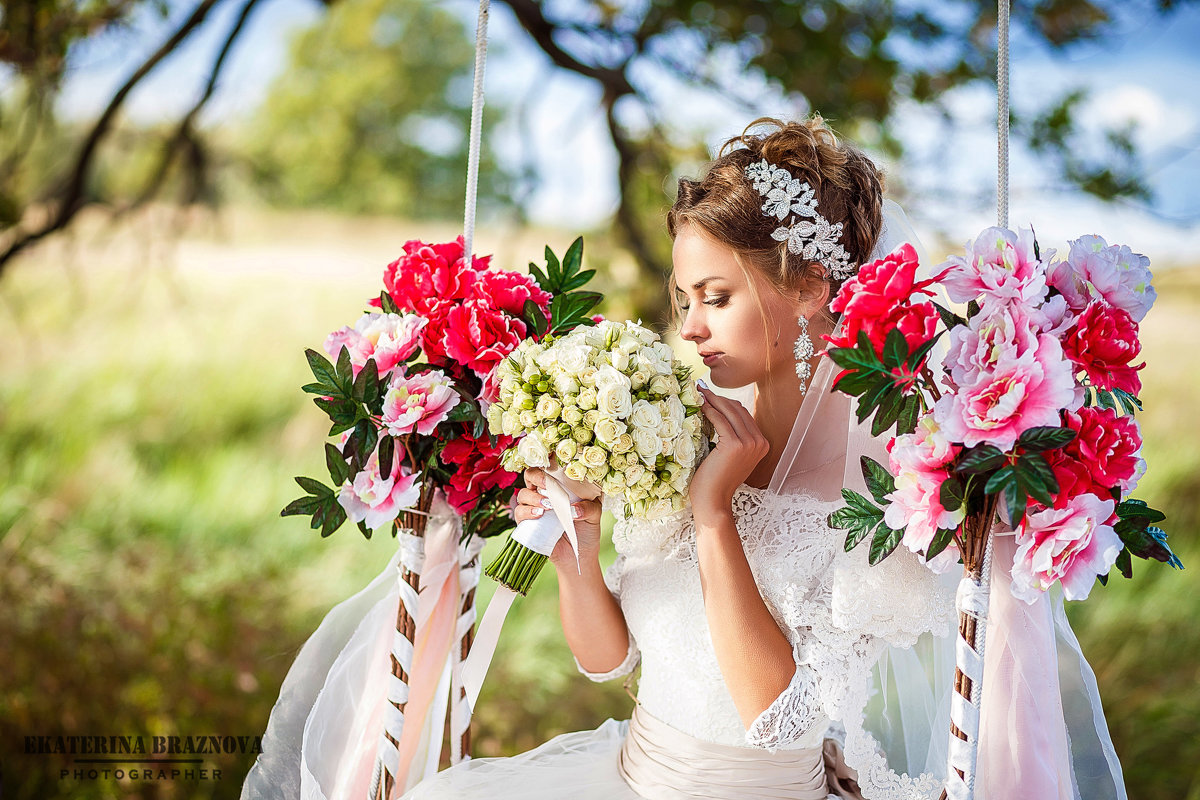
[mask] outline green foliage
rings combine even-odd
[[[527,301],[524,310],[525,321],[538,336],[556,336],[564,334],[581,325],[592,325],[591,312],[603,300],[603,295],[597,292],[578,291],[596,274],[594,270],[582,270],[583,238],[578,236],[571,244],[560,262],[549,246],[545,247],[546,269],[541,269],[531,261],[529,269],[541,288],[553,295],[550,308],[550,320],[546,319],[539,308],[531,301]]]
[[[473,63],[473,37],[455,15],[439,5],[415,0],[341,0],[310,28],[299,33],[292,42],[288,66],[269,89],[264,102],[250,121],[241,145],[254,182],[270,201],[287,206],[319,206],[355,213],[392,214],[415,218],[460,218],[464,199]],[[488,132],[504,115],[503,103],[492,95],[487,105],[480,187],[481,207],[504,195],[505,180],[487,151]]]
[[[868,560],[871,565],[876,565],[893,552],[900,542],[904,531],[890,528],[883,520],[883,510],[875,505],[867,498],[855,491],[844,488],[841,493],[846,506],[831,513],[827,520],[830,527],[849,530],[844,546],[847,553],[865,539],[870,539],[869,555]],[[867,456],[861,456],[860,464],[868,490],[878,504],[886,505],[886,495],[895,491],[895,481],[887,469]]]
[[[913,432],[922,407],[920,394],[912,390],[912,377],[921,369],[928,354],[940,336],[936,336],[911,352],[904,336],[898,329],[892,329],[885,339],[882,356],[876,352],[865,331],[860,331],[855,347],[829,347],[829,357],[846,371],[835,382],[833,388],[860,399],[856,405],[857,420],[861,423],[874,413],[871,429],[873,436],[879,436],[894,425],[900,434]]]

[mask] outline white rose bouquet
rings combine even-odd
[[[497,367],[499,400],[486,411],[491,434],[518,437],[502,456],[502,464],[512,472],[534,467],[545,469],[549,477],[547,490],[557,513],[519,524],[499,557],[486,569],[487,574],[515,591],[525,594],[563,533],[574,543],[569,504],[582,497],[594,497],[601,493],[624,499],[627,516],[656,519],[683,509],[690,480],[703,448],[701,400],[688,367],[681,365],[658,335],[637,323],[604,321],[588,327],[579,327],[564,336],[524,341]]]

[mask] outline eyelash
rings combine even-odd
[[[727,304],[729,299],[727,295],[719,295],[710,300],[701,301],[703,304],[712,306],[716,308],[722,308]],[[681,303],[680,306],[681,310],[685,312],[689,310],[690,304],[686,304]]]

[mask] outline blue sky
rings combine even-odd
[[[1097,125],[1135,123],[1156,199],[1151,211],[1136,204],[1105,205],[1061,191],[1026,153],[1014,152],[1012,170],[1012,225],[1036,222],[1042,235],[1062,238],[1097,231],[1162,259],[1195,261],[1189,254],[1200,240],[1200,95],[1200,6],[1188,5],[1165,20],[1134,14],[1118,23],[1118,36],[1053,53],[1014,32],[1012,78],[1014,106],[1027,107],[1076,84],[1092,91],[1085,118]],[[528,113],[535,122],[532,142],[513,128],[496,132],[500,153],[535,152],[543,181],[529,203],[536,222],[570,227],[589,226],[609,215],[615,203],[615,158],[606,136],[594,89],[581,79],[556,71],[528,40],[504,4],[493,4],[487,83],[488,95],[516,101],[537,89]],[[993,220],[991,210],[964,211],[958,202],[940,202],[943,185],[989,187],[995,172],[995,96],[986,86],[957,92],[949,104],[962,124],[953,148],[934,147],[935,122],[916,109],[900,115],[900,133],[915,154],[931,150],[900,178],[910,187],[909,212],[918,224],[962,239]],[[223,124],[257,105],[285,62],[289,34],[321,18],[322,7],[311,0],[264,0],[228,65],[227,78],[209,106],[206,124]],[[190,7],[175,2],[169,25],[149,18],[73,52],[59,110],[72,117],[89,117]],[[130,98],[126,111],[141,121],[173,119],[200,91],[213,55],[237,8],[231,5],[215,12],[213,23],[142,84]],[[687,92],[662,76],[646,75],[650,95],[673,98],[674,127],[700,133],[711,146],[740,129],[748,111],[696,92]],[[757,111],[785,116],[800,112],[768,87],[747,78],[747,91]],[[446,0],[442,3],[473,25],[476,4],[467,0]]]

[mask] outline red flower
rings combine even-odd
[[[513,316],[520,317],[523,313],[525,302],[531,299],[548,317],[551,295],[540,288],[531,276],[515,272],[489,270],[480,272],[471,294],[472,297],[489,301],[494,306]]]
[[[512,442],[512,437],[499,436],[494,447],[486,434],[477,440],[467,430],[462,435],[446,443],[441,456],[442,462],[448,466],[455,467],[449,483],[445,488],[448,503],[459,513],[465,513],[475,508],[483,494],[492,489],[509,487],[516,481],[517,474],[506,470],[501,466],[500,455]]]
[[[463,259],[464,240],[461,236],[452,242],[430,245],[415,239],[404,244],[405,254],[386,268],[383,277],[385,289],[401,310],[410,310],[425,314],[438,300],[465,299],[477,281],[478,273],[487,269],[491,257],[474,257],[471,268],[465,267]],[[371,305],[380,306],[378,298],[372,298]]]
[[[833,347],[853,347],[857,345],[859,332],[865,330],[877,354],[881,354],[887,334],[894,328],[900,329],[912,351],[934,336],[939,317],[933,303],[919,299],[920,295],[932,295],[927,287],[943,276],[939,276],[923,281],[914,280],[918,264],[916,252],[910,244],[905,243],[887,256],[862,266],[854,277],[845,282],[830,307],[833,312],[843,312],[843,334],[839,337],[824,337]],[[919,297],[917,302],[912,302],[915,294]]]
[[[447,358],[461,364],[477,373],[481,378],[485,378],[499,362],[515,349],[527,332],[523,322],[505,314],[483,299],[470,299],[452,307],[445,316],[445,331],[440,343]]]
[[[1142,442],[1138,425],[1132,417],[1119,415],[1111,409],[1084,407],[1075,412],[1063,412],[1064,425],[1077,433],[1076,438],[1062,448],[1045,453],[1059,483],[1059,492],[1055,498],[1055,508],[1064,508],[1071,497],[1090,492],[1104,500],[1112,500],[1112,489],[1117,488],[1126,496],[1133,489],[1144,470],[1144,462],[1140,455]]]
[[[1126,310],[1109,305],[1102,300],[1093,300],[1078,316],[1074,325],[1064,333],[1062,342],[1064,354],[1085,371],[1093,385],[1105,390],[1120,389],[1136,396],[1141,391],[1141,382],[1137,373],[1145,365],[1130,366],[1131,361],[1140,353],[1138,325]]]

